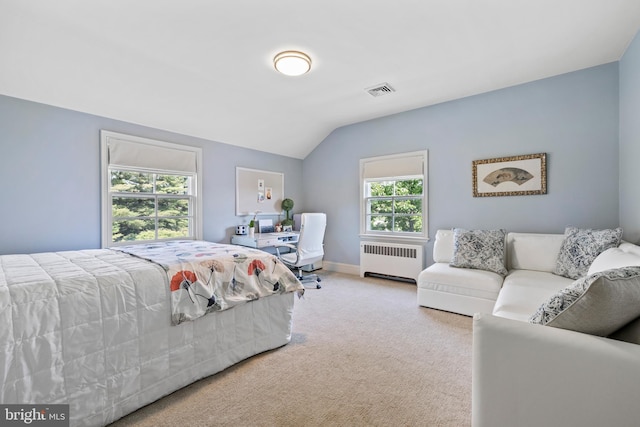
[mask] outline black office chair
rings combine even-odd
[[[312,281],[316,284],[316,288],[321,289],[320,278],[317,274],[302,275],[302,269],[304,266],[311,265],[322,260],[324,255],[323,242],[326,226],[326,214],[322,213],[302,213],[301,218],[300,233],[297,245],[286,243],[282,243],[275,246],[278,258],[286,265],[293,269],[297,269],[297,277],[303,283]],[[286,247],[292,250],[288,253],[280,253],[280,247]]]

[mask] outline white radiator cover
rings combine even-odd
[[[360,243],[360,276],[363,277],[368,274],[377,274],[414,280],[417,283],[418,276],[423,269],[423,245],[418,245],[402,244],[368,241],[364,241]]]

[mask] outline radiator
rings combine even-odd
[[[367,275],[378,275],[387,276],[391,278],[409,279],[416,282],[419,274],[423,269],[423,245],[417,245],[397,244],[381,242],[360,242],[360,276],[364,277]]]

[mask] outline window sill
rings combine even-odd
[[[399,235],[379,234],[359,234],[360,239],[366,241],[380,240],[392,242],[394,241],[405,242],[422,243],[426,243],[430,241],[430,238],[427,236],[403,236]]]

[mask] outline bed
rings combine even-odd
[[[114,248],[0,256],[0,404],[69,404],[70,425],[75,426],[102,426],[199,379],[211,375],[253,355],[285,345],[290,341],[294,300],[304,289],[293,273],[272,255],[258,250],[229,245],[190,241]]]

